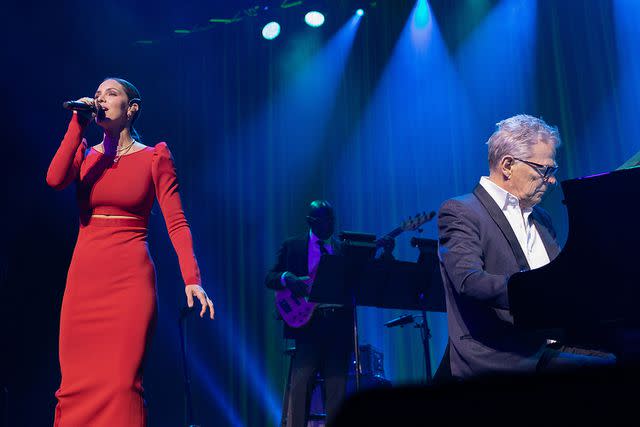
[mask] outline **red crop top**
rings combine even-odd
[[[50,164],[46,178],[48,185],[58,190],[65,188],[72,182],[76,181],[81,224],[86,223],[93,214],[133,216],[147,222],[156,196],[162,211],[170,238],[178,257],[183,279],[186,285],[201,284],[200,272],[193,249],[193,243],[190,228],[183,211],[175,167],[172,156],[165,142],[120,157],[117,162],[113,162],[113,158],[105,155],[92,148],[87,148],[87,142],[82,136],[85,127],[74,113],[62,142]]]

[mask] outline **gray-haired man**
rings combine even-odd
[[[487,374],[518,372],[533,372],[538,368],[611,362],[611,358],[597,358],[601,353],[572,348],[555,349],[548,347],[546,338],[540,334],[515,328],[509,310],[507,283],[512,273],[544,266],[556,257],[560,251],[549,215],[537,205],[546,191],[556,183],[555,173],[557,169],[555,154],[560,142],[558,131],[539,119],[526,115],[518,115],[500,122],[488,142],[490,176],[481,178],[473,193],[449,200],[441,206],[438,219],[440,264],[446,293],[450,347],[451,374],[458,379]]]

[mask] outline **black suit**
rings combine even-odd
[[[546,341],[542,335],[514,328],[509,309],[506,284],[513,273],[530,269],[528,262],[508,221],[501,209],[482,186],[478,185],[473,193],[446,201],[440,209],[438,221],[439,233],[439,253],[442,275],[445,286],[449,329],[451,371],[454,376],[464,378],[481,374],[501,372],[534,372]],[[549,215],[537,205],[530,214],[550,259],[554,259],[560,251]]]
[[[287,425],[291,427],[299,427],[306,426],[312,386],[315,373],[319,371],[324,379],[325,389],[325,408],[328,418],[332,417],[345,395],[347,373],[352,351],[352,310],[347,308],[335,308],[331,309],[317,309],[309,323],[301,328],[292,328],[285,325],[285,337],[296,339],[296,352],[292,362],[292,374],[290,388],[290,415]],[[282,289],[281,276],[287,271],[299,276],[309,276],[308,256],[309,234],[287,239],[279,250],[276,264],[267,274],[265,283],[268,288],[276,290]],[[335,255],[340,252],[340,244],[332,239],[331,244]]]

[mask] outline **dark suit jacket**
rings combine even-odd
[[[305,234],[290,238],[284,241],[278,253],[276,263],[267,274],[265,280],[265,285],[269,288],[275,290],[282,289],[281,277],[284,272],[288,271],[298,276],[306,276],[309,274],[308,267],[308,256],[309,232]],[[301,332],[303,333],[306,326],[298,329],[288,327],[285,323],[285,337],[290,338],[296,338]],[[341,250],[341,246],[339,241],[332,237],[331,240],[331,245],[334,254],[339,254]]]
[[[446,201],[440,208],[438,220],[439,234],[439,256],[446,297],[449,329],[451,371],[454,376],[464,378],[478,375],[503,372],[533,372],[545,342],[541,335],[514,328],[508,305],[507,284],[509,277],[514,273],[530,269],[527,260],[508,221],[499,207],[482,186],[478,185],[473,193]],[[531,215],[551,261],[560,252],[549,215],[541,208],[535,206]]]

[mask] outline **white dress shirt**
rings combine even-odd
[[[538,232],[530,216],[533,208],[526,208],[522,210],[519,204],[519,199],[493,182],[488,177],[484,176],[480,180],[480,184],[489,194],[498,205],[507,219],[523,251],[531,269],[539,268],[549,263],[550,259]]]

